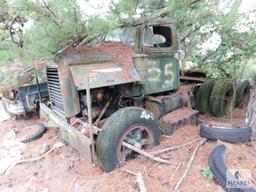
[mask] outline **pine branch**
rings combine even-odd
[[[71,47],[75,47],[79,45],[86,37],[87,39],[87,35],[83,35],[85,36],[79,37],[77,38],[70,43],[65,46],[55,54],[55,57],[62,55],[65,51]],[[97,37],[93,37],[94,39]]]
[[[9,31],[10,36],[13,43],[17,45],[17,46],[22,48],[23,46],[22,36],[21,36],[20,32],[19,32],[13,27],[16,22],[21,23],[21,20],[19,15],[14,15],[16,16],[13,16],[11,20],[6,25],[6,27]],[[18,41],[15,40],[14,35],[17,34],[19,36],[20,40]]]
[[[202,26],[203,25],[198,25],[200,26],[196,26],[195,29],[192,30],[186,35],[181,39],[181,42],[185,42],[186,38],[187,38],[191,35],[199,30]]]
[[[49,6],[45,1],[46,0],[42,0],[43,3],[45,7],[49,12],[51,14],[59,21],[62,23],[62,21],[57,15]],[[59,27],[61,27],[61,23],[60,25],[56,20],[53,20],[55,24]]]

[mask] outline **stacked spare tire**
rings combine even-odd
[[[250,84],[248,80],[239,81],[234,84],[233,83],[231,79],[222,79],[218,80],[212,79],[208,79],[201,85],[197,94],[196,101],[196,105],[198,110],[200,114],[203,114],[209,112],[213,115],[217,117],[221,117],[225,115],[227,111],[233,109],[233,107],[237,107],[242,108],[246,107],[248,103],[250,95]]]

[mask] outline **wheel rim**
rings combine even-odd
[[[124,161],[130,157],[133,157],[136,153],[129,149],[123,146],[122,145],[123,140],[124,141],[134,146],[139,148],[143,148],[148,147],[153,144],[153,134],[151,130],[145,126],[136,124],[129,127],[125,132],[120,139],[118,143],[117,150],[117,157],[120,162],[123,161]]]

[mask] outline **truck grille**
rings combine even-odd
[[[48,87],[51,104],[52,109],[56,112],[59,113],[64,114],[64,109],[61,92],[60,88],[60,84],[59,79],[58,72],[57,68],[50,68],[48,67],[46,71],[46,74],[48,83]]]

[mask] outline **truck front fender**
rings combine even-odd
[[[65,62],[59,65],[59,71],[60,87],[62,95],[62,99],[64,108],[65,117],[70,118],[68,117],[72,117],[76,115],[80,112],[80,106],[79,102],[78,91],[75,85],[74,80],[72,74],[70,70],[69,64],[66,62]]]

